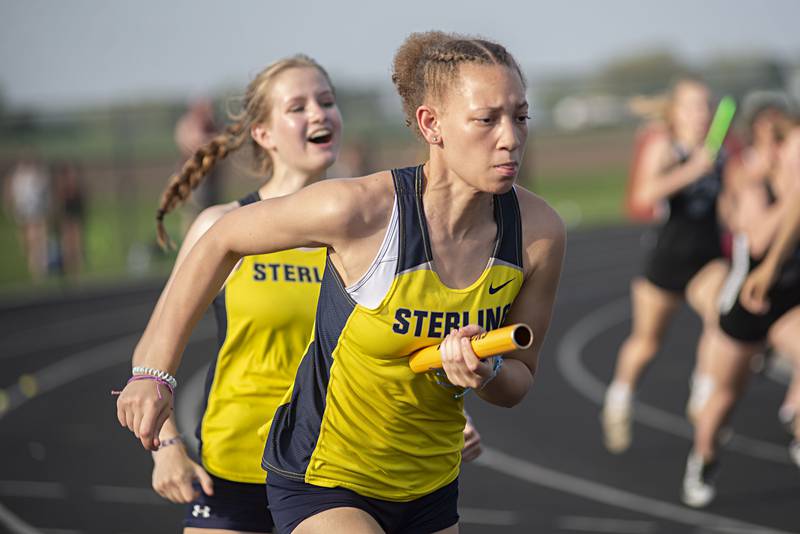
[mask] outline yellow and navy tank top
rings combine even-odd
[[[291,386],[299,363],[312,335],[315,310],[326,256],[326,249],[296,249],[276,253],[244,257],[213,303],[218,326],[218,354],[208,371],[203,415],[197,430],[202,462],[205,468],[214,475],[232,481],[264,484],[264,473],[258,463],[264,448],[264,440],[256,433],[266,418],[272,417],[284,394]],[[256,192],[239,201],[240,206],[260,200]]]
[[[261,465],[269,472],[323,487],[345,487],[369,497],[395,501],[410,501],[451,483],[458,476],[464,429],[463,399],[455,396],[453,387],[443,387],[433,373],[415,374],[408,367],[408,355],[416,349],[438,343],[451,329],[475,322],[488,330],[501,326],[523,282],[521,221],[515,190],[494,197],[494,215],[497,226],[496,245],[485,269],[476,281],[464,289],[451,289],[441,282],[434,268],[422,201],[423,174],[421,166],[392,171],[400,222],[397,267],[388,290],[378,305],[370,309],[352,300],[330,260],[326,264],[318,305],[313,341],[303,359],[292,387],[275,413]]]

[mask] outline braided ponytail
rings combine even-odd
[[[181,170],[172,176],[162,194],[156,217],[157,223],[157,239],[160,246],[165,249],[168,247],[174,249],[176,245],[169,237],[163,223],[164,216],[182,204],[216,164],[230,153],[240,147],[246,139],[242,121],[238,121],[226,128],[225,132],[215,137],[206,144],[200,147],[184,164]]]
[[[197,150],[184,164],[181,170],[172,176],[162,194],[160,203],[156,214],[158,243],[163,248],[175,248],[164,227],[163,220],[166,215],[184,202],[218,161],[222,160],[231,152],[241,147],[249,138],[259,174],[269,178],[272,172],[272,161],[270,155],[250,137],[250,130],[252,126],[269,120],[271,112],[271,87],[278,74],[292,68],[315,68],[322,74],[332,89],[334,88],[326,71],[310,57],[303,55],[296,55],[273,63],[260,72],[250,83],[242,100],[242,111],[230,117],[235,121],[225,131]]]

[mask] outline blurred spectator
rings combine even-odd
[[[341,149],[339,157],[327,174],[330,177],[358,177],[374,172],[377,168],[372,160],[371,155],[374,149],[367,140],[361,139],[350,143]]]
[[[83,238],[86,206],[85,194],[78,167],[72,162],[61,162],[54,167],[53,175],[54,187],[54,220],[56,233],[58,240],[62,271],[69,276],[76,277],[82,272],[84,260],[84,242]]]
[[[737,188],[751,186],[755,183],[762,184],[766,176],[771,175],[777,162],[782,138],[780,125],[788,120],[790,105],[785,95],[781,92],[758,90],[747,94],[741,105],[740,121],[746,124],[745,146],[732,160],[728,174],[733,186]]]
[[[19,226],[20,236],[30,275],[35,280],[41,279],[47,271],[47,227],[48,215],[51,199],[51,187],[49,175],[45,167],[30,154],[24,154],[19,159],[5,181],[4,194],[4,204],[6,209]]]
[[[174,137],[182,156],[181,164],[196,153],[197,149],[208,142],[219,132],[215,123],[213,105],[211,99],[203,97],[192,101],[187,111],[177,122],[175,129]],[[216,169],[207,175],[205,179],[194,192],[192,196],[193,201],[197,203],[196,211],[200,211],[208,206],[220,203],[220,172]]]

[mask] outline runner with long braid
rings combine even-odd
[[[160,448],[154,452],[153,488],[172,502],[189,503],[183,532],[271,532],[273,527],[264,492],[264,474],[258,463],[264,444],[256,431],[266,418],[271,418],[284,392],[290,387],[302,352],[310,339],[325,257],[323,248],[307,248],[246,257],[237,264],[213,302],[218,328],[218,353],[209,368],[205,390],[203,415],[197,429],[201,466],[190,459],[173,418],[168,419],[160,433]],[[243,100],[242,110],[225,132],[200,148],[171,180],[163,193],[157,216],[159,242],[164,246],[170,242],[162,218],[181,204],[220,160],[247,144],[251,147],[256,174],[267,178],[257,190],[238,201],[206,208],[195,220],[184,239],[172,273],[133,356],[133,365],[143,362],[154,341],[164,303],[181,264],[201,236],[220,218],[237,208],[263,199],[288,195],[322,178],[337,157],[341,133],[341,118],[336,103],[334,90],[326,72],[312,58],[296,56],[274,62],[259,73],[250,83]]]

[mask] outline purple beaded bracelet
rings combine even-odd
[[[167,388],[171,395],[173,395],[174,391],[170,383],[163,379],[155,376],[149,375],[135,375],[130,378],[127,382],[128,385],[132,382],[140,380],[151,380],[157,382],[155,384],[159,400],[163,398],[160,390],[159,385],[163,385]],[[119,395],[122,391],[111,391],[112,395]]]

